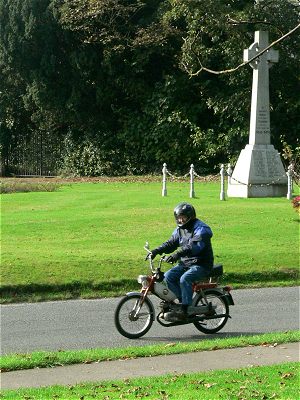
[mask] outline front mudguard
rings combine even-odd
[[[136,296],[142,297],[142,293],[140,292],[127,292],[125,296],[129,298],[132,297],[138,297]],[[147,301],[151,309],[151,313],[153,314],[153,319],[155,316],[155,309],[152,302],[149,298],[149,296],[146,296]]]
[[[132,297],[138,295],[142,296],[141,295],[141,292],[130,292],[126,293],[127,298],[128,297]]]

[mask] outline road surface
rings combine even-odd
[[[128,339],[120,335],[114,325],[114,311],[119,300],[115,298],[92,300],[78,300],[38,303],[1,305],[1,354],[30,352],[38,350],[58,350],[137,346],[159,343],[166,343],[182,341],[197,341],[209,338],[219,337],[219,338],[299,329],[299,287],[273,288],[237,290],[231,291],[236,305],[230,308],[230,313],[232,317],[221,331],[214,335],[206,335],[200,332],[191,324],[178,327],[164,328],[155,321],[149,332],[142,338],[135,340]]]

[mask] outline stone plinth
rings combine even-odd
[[[286,196],[287,188],[287,179],[285,171],[278,152],[275,149],[273,145],[254,145],[248,144],[241,152],[233,173],[231,178],[229,181],[227,193],[229,197],[279,197]]]

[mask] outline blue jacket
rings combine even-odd
[[[194,265],[198,265],[209,268],[212,268],[214,261],[213,251],[211,241],[213,234],[210,227],[202,221],[198,219],[194,219],[186,228],[176,228],[169,239],[156,249],[159,254],[167,253],[168,254],[173,252],[180,247],[178,251],[180,258],[180,263],[187,267]]]

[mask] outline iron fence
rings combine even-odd
[[[19,137],[11,142],[5,149],[2,149],[1,165],[0,176],[58,176],[61,161],[62,151],[62,142],[60,138],[52,133],[41,131],[33,132],[30,137]]]

